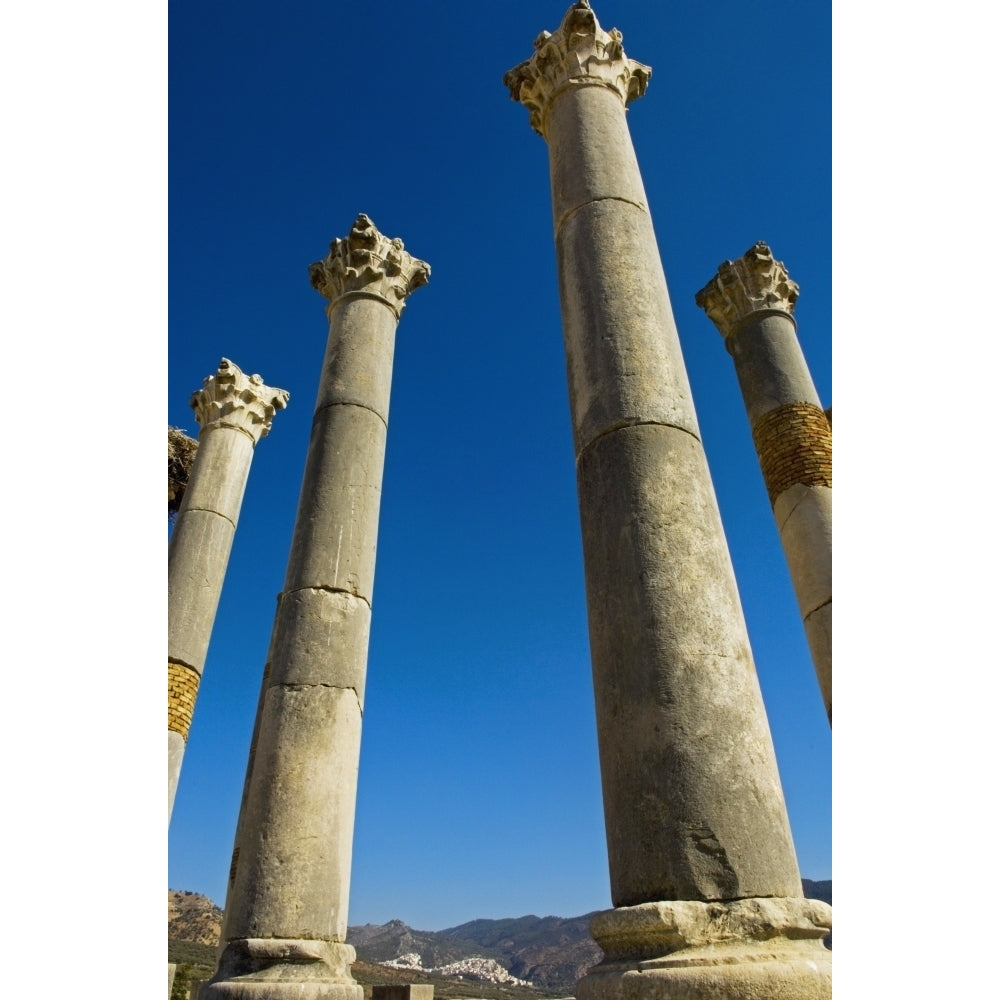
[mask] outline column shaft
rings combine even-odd
[[[396,320],[385,304],[372,299],[347,299],[331,311],[330,334],[284,586],[275,619],[262,698],[254,765],[250,778],[234,883],[226,913],[225,937],[345,938],[354,810],[388,404],[388,376],[392,365]],[[345,393],[336,385],[348,359],[358,361],[352,388],[370,387],[369,393]]]
[[[186,742],[255,446],[268,429],[275,411],[286,406],[289,393],[264,386],[259,376],[247,377],[227,359],[222,359],[219,369],[191,399],[202,428],[190,478],[169,543],[168,558],[168,822],[172,810]]]
[[[554,101],[550,115],[554,202],[566,204],[563,165],[571,172],[579,144],[595,135],[613,137],[624,195],[601,183],[575,192],[577,202],[562,209],[556,242],[576,451],[592,654],[613,903],[618,907],[658,899],[727,899],[742,896],[801,895],[800,883],[769,733],[725,539],[702,446],[652,226],[627,133],[620,98],[608,88],[569,89]],[[589,113],[601,124],[616,122],[619,128],[567,129]]]
[[[535,55],[505,76],[513,98],[530,108],[532,124],[548,141],[559,285],[576,457],[591,649],[612,896],[616,910],[595,916],[590,929],[607,957],[577,985],[580,1000],[656,998],[829,996],[829,966],[820,972],[827,909],[804,899],[774,753],[727,545],[706,461],[642,182],[625,119],[625,105],[643,93],[651,70],[625,57],[618,31],[603,32],[586,0],[572,6],[557,32],[538,36]],[[800,992],[761,987],[759,939],[773,938],[769,951]]]
[[[355,951],[345,944],[354,817],[378,523],[395,333],[400,305],[355,258],[360,254],[376,271],[385,264],[387,242],[362,215],[347,241],[335,241],[324,266],[328,272],[342,258],[357,267],[346,276],[341,266],[333,285],[313,274],[314,285],[330,297],[330,327],[284,587],[278,604],[255,727],[223,925],[223,949],[215,977],[203,990],[202,997],[360,999],[362,991],[349,974]],[[427,266],[414,261],[402,280],[406,293],[426,280]]]
[[[801,886],[771,741],[733,573],[699,432],[657,245],[619,91],[584,77],[555,90],[545,108],[544,133],[549,145],[559,284],[576,455],[592,658],[613,903],[618,907],[664,899],[729,899],[745,896],[800,896]]]
[[[740,260],[724,262],[715,278],[695,297],[725,338],[726,347],[733,359],[761,467],[796,596],[824,704],[832,723],[832,433],[829,420],[822,408],[798,340],[792,312],[799,291],[765,243],[757,243]]]

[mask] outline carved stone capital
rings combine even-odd
[[[579,0],[568,11],[556,33],[542,32],[534,42],[535,51],[532,57],[509,71],[504,77],[504,84],[509,88],[512,100],[519,101],[529,109],[531,128],[544,137],[547,108],[555,96],[569,86],[603,86],[615,91],[626,105],[644,93],[652,72],[650,67],[626,57],[622,47],[622,34],[616,27],[606,33],[600,26],[588,0]]]
[[[768,245],[763,242],[758,242],[736,261],[725,261],[720,265],[716,276],[695,295],[696,304],[704,310],[723,336],[728,337],[753,313],[763,311],[780,311],[792,315],[799,292],[799,286],[791,280],[784,265],[775,259]]]
[[[405,304],[405,300],[412,291],[428,282],[430,271],[429,265],[406,252],[400,238],[390,239],[381,234],[365,214],[359,214],[347,237],[334,239],[325,258],[309,266],[310,285],[332,302],[349,292],[361,292],[384,299],[399,317]]]
[[[264,385],[259,374],[246,376],[239,367],[226,358],[222,358],[217,372],[204,380],[203,387],[192,395],[190,402],[202,431],[213,425],[231,427],[247,432],[255,444],[269,432],[274,414],[288,404],[289,392]]]

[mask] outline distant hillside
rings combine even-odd
[[[529,916],[497,920],[477,920],[440,932],[449,938],[476,942],[483,948],[500,952],[502,964],[516,977],[530,981],[540,989],[572,990],[577,980],[592,966],[602,960],[603,952],[589,934],[590,914],[571,918]]]
[[[419,955],[421,968],[426,969],[477,957],[495,960],[514,977],[531,982],[538,990],[563,992],[570,991],[578,978],[604,955],[588,934],[589,915],[568,919],[553,917],[530,916],[495,920],[478,920],[438,932],[414,930],[399,919],[383,925],[366,925],[348,928],[347,940],[356,948],[359,960],[369,963],[383,963],[409,955]]]
[[[484,947],[480,941],[464,939],[447,931],[441,932],[415,930],[396,918],[383,925],[367,925],[348,927],[347,940],[357,951],[359,959],[369,963],[387,962],[408,954],[419,954],[423,968],[439,967],[466,958],[477,956],[500,959],[502,954],[494,949]]]
[[[205,896],[189,891],[168,890],[168,939],[197,943],[215,948],[220,940],[222,916],[222,910]]]
[[[803,878],[802,882],[804,895],[808,898],[815,899],[825,902],[832,906],[832,880],[824,880],[816,881]]]

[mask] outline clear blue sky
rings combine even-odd
[[[504,72],[530,55],[536,34],[557,28],[570,0],[376,5],[210,0],[170,5],[169,171],[169,423],[197,432],[188,398],[224,356],[292,396],[255,455],[182,771],[169,839],[169,885],[205,893],[222,904],[259,683],[288,552],[327,329],[322,298],[309,287],[307,269],[362,211],[433,268],[429,285],[412,294],[398,330],[378,547],[349,919],[354,924],[399,918],[421,929],[439,929],[478,917],[581,913],[610,906],[568,404],[554,257],[546,146],[501,83]],[[831,405],[831,120],[830,5],[783,2],[692,4],[594,0],[602,26],[622,29],[626,54],[653,67],[648,91],[628,112],[760,676],[803,877],[831,877],[831,738],[730,358],[694,297],[722,261],[765,239],[802,289],[796,312],[801,343],[823,404]]]

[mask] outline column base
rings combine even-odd
[[[832,955],[821,942],[832,926],[832,908],[823,902],[798,898],[750,898],[717,902],[679,901],[654,902],[597,913],[590,922],[591,935],[605,952],[605,958],[577,983],[576,1000],[829,1000],[832,995]]]
[[[231,940],[222,952],[216,974],[199,991],[198,1000],[298,1000],[363,1000],[363,989],[351,976],[350,967],[356,958],[355,948],[347,944],[322,940],[271,938]]]

